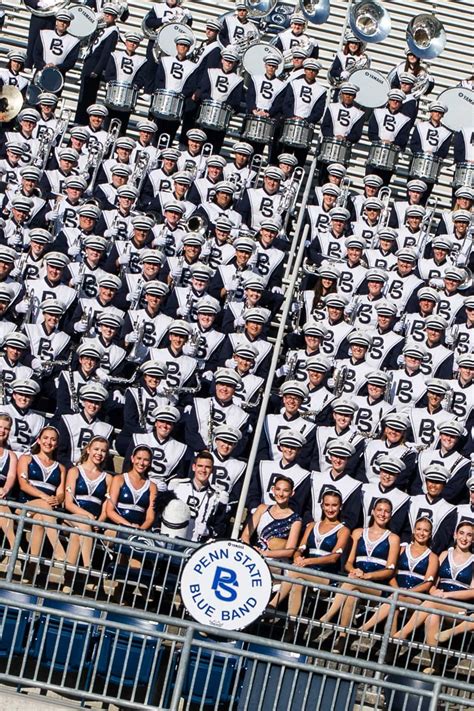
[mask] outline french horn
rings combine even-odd
[[[361,42],[368,43],[375,43],[383,41],[388,35],[391,29],[391,22],[390,15],[380,3],[373,0],[361,0],[351,5],[349,15],[349,21],[350,27],[353,33]]]
[[[443,25],[433,14],[422,13],[412,18],[406,29],[406,39],[409,50],[416,56],[422,59],[432,59],[438,56],[444,50],[447,38]]]

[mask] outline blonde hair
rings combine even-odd
[[[110,447],[109,441],[103,436],[98,435],[93,437],[89,441],[83,448],[79,459],[77,464],[82,464],[88,459],[89,453],[88,449],[94,441],[99,441],[105,443],[107,447],[107,453]]]

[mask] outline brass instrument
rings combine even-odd
[[[375,0],[361,0],[351,4],[349,11],[349,25],[354,35],[363,43],[374,43],[381,42],[386,39],[391,29],[391,22],[390,15],[380,3]]]
[[[71,349],[68,360],[67,366],[70,384],[71,404],[72,409],[74,413],[79,413],[80,409],[79,393],[74,383],[74,372],[72,366],[73,359],[75,351]]]
[[[424,253],[426,244],[430,236],[434,217],[437,209],[438,197],[435,197],[431,204],[428,203],[420,228],[420,234],[418,240],[418,257],[421,258]]]
[[[139,424],[141,428],[145,430],[147,425],[146,418],[144,410],[142,396],[143,392],[143,388],[139,385],[137,389],[137,406],[139,418]]]
[[[78,273],[78,277],[79,281],[78,282],[74,287],[77,295],[79,295],[82,289],[82,288],[84,281],[85,271],[86,267],[84,262],[82,262],[79,266]]]
[[[115,150],[115,145],[117,141],[120,136],[121,127],[122,123],[119,119],[113,118],[110,122],[107,136],[105,142],[103,153],[104,159],[108,157],[112,157]]]
[[[288,212],[290,214],[294,212],[302,184],[305,177],[304,169],[301,167],[295,167],[288,185],[284,187],[279,197],[279,200],[277,204],[276,211],[280,215]]]
[[[52,128],[45,128],[38,140],[38,151],[33,157],[31,163],[33,165],[41,170],[44,170],[50,156],[50,150],[54,143],[55,133]]]
[[[49,6],[45,8],[33,8],[23,2],[25,8],[34,15],[40,17],[54,17],[59,10],[67,8],[70,3],[69,0],[53,0]]]
[[[188,57],[189,60],[196,64],[198,64],[201,56],[206,48],[207,43],[207,39],[202,39],[196,46],[193,50]]]
[[[277,4],[278,0],[245,0],[245,4],[247,8],[248,12],[248,16],[251,18],[258,19],[265,17],[271,13]]]
[[[214,407],[213,400],[211,397],[209,403],[208,430],[207,432],[208,448],[211,449],[213,441],[214,417]]]
[[[391,189],[387,186],[383,186],[380,190],[378,196],[382,203],[382,208],[378,224],[372,237],[371,244],[371,249],[377,249],[379,244],[379,235],[380,231],[388,227],[391,213],[390,201],[391,197]]]
[[[84,333],[85,338],[90,335],[91,329],[93,324],[94,314],[92,307],[88,307],[90,308],[84,310],[81,316],[80,322],[86,323],[87,327],[86,331]]]
[[[294,379],[294,375],[295,373],[298,360],[298,356],[297,351],[292,352],[288,352],[285,360],[285,364],[288,368],[288,372],[285,377],[285,381],[292,380]]]
[[[290,322],[292,331],[296,333],[300,333],[300,326],[301,318],[304,302],[304,292],[299,288],[297,288],[296,298],[294,302],[294,309],[292,312],[291,320]]]
[[[299,416],[304,419],[308,419],[314,421],[314,419],[319,412],[320,411],[314,410],[299,410]]]
[[[370,68],[371,62],[370,58],[367,54],[363,53],[345,70],[349,74],[348,78],[350,81],[350,76],[356,71],[363,69]],[[329,69],[327,73],[327,78],[329,82],[332,87],[338,88],[343,81],[339,79],[336,79],[331,75]],[[344,81],[348,81],[345,78]]]
[[[138,280],[136,288],[136,295],[132,301],[130,303],[130,310],[135,310],[139,306],[143,292],[144,285],[144,281],[142,277],[141,276]]]
[[[309,0],[299,0],[299,10],[308,22],[312,24],[324,24],[328,19],[330,12],[330,0],[316,0],[316,2]]]
[[[339,397],[344,391],[344,387],[347,377],[347,367],[344,365],[339,368],[335,368],[333,379],[333,392],[335,397]]]
[[[450,388],[446,393],[443,402],[444,409],[449,413],[452,413],[453,411],[454,392],[452,388]]]
[[[120,268],[120,278],[124,281],[126,276],[127,270],[127,265],[121,263]],[[131,253],[131,244],[130,242],[126,242],[124,249],[123,255],[127,255]]]
[[[341,192],[336,201],[336,206],[346,208],[347,203],[350,193],[351,180],[350,177],[344,177],[341,182],[340,185]]]
[[[448,335],[447,333],[445,341],[447,347],[454,351],[456,348],[459,340],[460,334],[459,324],[454,324],[449,330]]]
[[[179,385],[171,387],[164,387],[163,394],[167,397],[178,397],[183,394],[189,394],[193,395],[197,393],[201,390],[202,385],[201,380],[197,372],[196,375],[196,386],[183,386]]]
[[[385,387],[384,396],[384,400],[389,403],[392,403],[393,398],[392,395],[393,375],[393,371],[387,371],[388,379],[387,383]]]
[[[89,182],[84,194],[93,195],[95,184],[99,170],[102,165],[105,155],[104,147],[98,142],[90,145],[88,152],[87,161],[82,172],[82,176]]]
[[[33,289],[26,290],[27,310],[24,315],[20,330],[23,330],[26,325],[33,322],[35,319],[37,314],[37,310],[39,306],[39,298],[34,294]]]
[[[142,320],[139,324],[137,321],[134,325],[134,330],[137,335],[137,339],[134,344],[131,350],[127,359],[132,362],[139,362],[138,351],[139,348],[142,343],[145,330],[145,324]]]
[[[347,322],[351,325],[355,325],[354,324],[360,312],[362,306],[361,301],[361,297],[358,295],[356,295],[353,300],[353,308],[350,314],[351,315],[347,318]]]
[[[434,14],[423,13],[413,17],[406,29],[406,39],[409,50],[416,56],[422,59],[432,59],[438,56],[444,49],[447,39],[443,25]]]
[[[16,86],[3,85],[0,90],[0,122],[8,122],[17,116],[21,109],[23,104],[23,96],[20,90]]]
[[[128,182],[137,189],[139,196],[140,194],[149,168],[150,158],[150,154],[146,151],[143,150],[138,152],[132,172]]]

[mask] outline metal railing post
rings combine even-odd
[[[180,702],[181,695],[185,677],[187,666],[189,662],[190,654],[194,633],[194,628],[191,624],[187,629],[183,647],[181,651],[181,654],[170,706],[170,711],[178,711]]]
[[[235,539],[238,538],[248,491],[253,471],[260,439],[266,415],[266,411],[271,392],[274,376],[284,335],[286,323],[293,298],[293,293],[298,275],[298,269],[303,257],[305,243],[310,226],[306,224],[299,247],[292,275],[287,290],[287,294],[283,306],[283,310],[277,335],[273,350],[272,358],[257,422],[253,436],[253,440],[244,479],[231,537]]]
[[[386,601],[390,606],[390,610],[386,622],[382,639],[378,662],[383,665],[389,644],[390,635],[397,606],[399,594],[399,590],[395,589],[393,596]]]
[[[6,577],[7,582],[12,582],[12,578],[14,573],[15,568],[15,564],[18,558],[18,553],[20,549],[20,545],[23,533],[25,523],[26,513],[27,513],[25,509],[21,509],[20,517],[16,533],[13,549],[12,549],[8,567]],[[14,520],[12,517],[12,521]]]

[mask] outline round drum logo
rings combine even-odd
[[[271,573],[266,561],[251,546],[232,540],[211,542],[196,550],[184,567],[181,579],[181,597],[188,612],[197,622],[230,630],[242,630],[260,616],[267,605],[270,598],[272,587]]]

